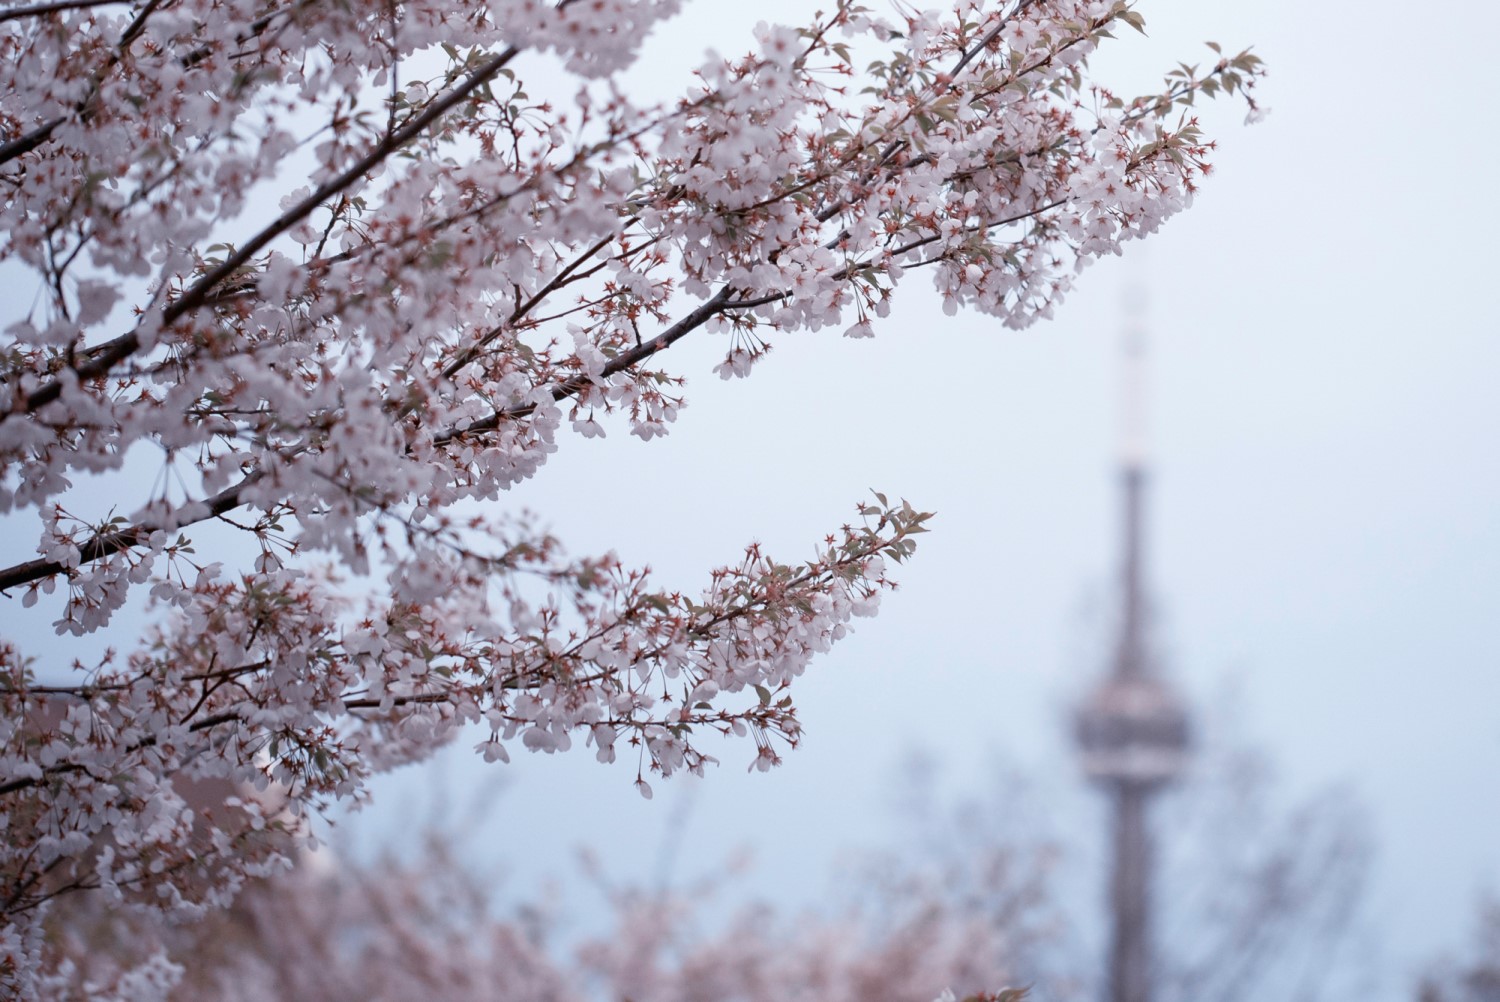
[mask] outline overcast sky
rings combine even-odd
[[[1016,334],[977,314],[944,318],[933,295],[911,280],[873,342],[850,342],[828,334],[785,338],[751,379],[724,384],[708,373],[721,345],[674,348],[690,402],[667,440],[568,441],[539,479],[516,493],[579,552],[612,548],[686,589],[755,538],[786,559],[799,558],[873,486],[939,513],[897,595],[798,684],[808,742],[771,775],[745,775],[750,750],[732,747],[707,781],[663,783],[649,804],[630,789],[633,770],[595,766],[588,755],[521,759],[476,846],[527,847],[529,862],[510,864],[518,883],[569,866],[566,845],[592,843],[618,878],[654,880],[664,832],[682,823],[684,877],[744,844],[756,849],[758,888],[786,900],[807,901],[841,846],[893,839],[887,793],[904,749],[925,746],[946,766],[953,791],[980,792],[998,747],[1065,803],[1079,780],[1063,735],[1069,703],[1101,664],[1114,569],[1117,348],[1125,289],[1145,288],[1150,339],[1150,570],[1162,653],[1184,689],[1203,705],[1233,683],[1242,727],[1273,754],[1289,797],[1348,781],[1369,804],[1379,850],[1367,914],[1391,953],[1377,998],[1405,994],[1411,966],[1465,939],[1480,889],[1500,887],[1500,358],[1492,277],[1497,215],[1490,74],[1500,9],[1471,2],[1419,20],[1398,3],[1281,3],[1142,4],[1151,38],[1125,37],[1098,58],[1099,75],[1128,93],[1145,88],[1177,59],[1200,60],[1203,39],[1256,48],[1271,68],[1261,96],[1273,115],[1248,129],[1237,106],[1207,115],[1219,166],[1195,206],[1148,243],[1089,270],[1056,321]],[[756,17],[798,21],[808,4],[761,0],[749,14],[722,0],[700,0],[651,47],[638,83],[668,96],[705,46],[738,52]],[[384,823],[408,811],[426,781],[393,784]],[[448,785],[472,790],[490,774],[460,755]]]
[[[655,880],[665,831],[679,831],[684,878],[749,845],[756,851],[758,890],[790,902],[810,901],[841,847],[897,839],[887,808],[895,768],[908,748],[928,748],[946,768],[952,792],[983,792],[996,748],[1024,765],[1046,802],[1076,803],[1078,775],[1064,736],[1068,706],[1102,665],[1116,553],[1115,437],[1121,304],[1128,288],[1145,289],[1150,346],[1150,571],[1162,656],[1186,692],[1203,706],[1233,684],[1242,727],[1273,754],[1289,797],[1347,781],[1369,803],[1379,851],[1367,915],[1393,953],[1376,1000],[1399,998],[1411,966],[1465,939],[1479,891],[1500,888],[1500,365],[1493,277],[1497,211],[1492,70],[1500,7],[1470,1],[1418,18],[1397,2],[1146,3],[1149,38],[1123,37],[1097,59],[1098,75],[1126,94],[1149,88],[1177,59],[1203,60],[1202,40],[1257,48],[1273,74],[1261,90],[1272,116],[1248,128],[1238,106],[1205,116],[1220,145],[1216,170],[1195,206],[1147,243],[1087,271],[1056,320],[1017,334],[978,314],[946,318],[919,275],[907,282],[874,341],[845,341],[832,332],[783,338],[750,379],[724,383],[708,372],[724,348],[709,336],[675,347],[667,364],[689,375],[688,404],[669,438],[643,443],[616,429],[605,441],[569,438],[540,476],[514,493],[578,553],[613,550],[688,591],[755,539],[786,561],[800,560],[875,487],[939,514],[896,593],[796,687],[808,741],[771,775],[744,773],[754,748],[731,745],[708,780],[663,782],[649,804],[632,790],[633,768],[597,766],[586,752],[486,768],[470,755],[447,756],[443,773],[403,774],[379,787],[380,805],[347,826],[366,842],[392,838],[436,784],[462,795],[504,775],[510,784],[471,843],[509,867],[518,889],[571,867],[568,846],[592,843],[617,879]],[[741,52],[757,18],[801,22],[816,5],[796,0],[699,0],[655,39],[633,81],[661,98],[680,93],[705,47]],[[1055,822],[1086,843],[1092,815],[1059,805]]]

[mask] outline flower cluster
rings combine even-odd
[[[14,289],[0,318],[0,507],[9,539],[35,539],[34,556],[0,568],[0,601],[51,611],[59,635],[104,639],[106,653],[68,665],[35,662],[15,634],[0,646],[0,983],[32,992],[35,923],[50,899],[81,888],[188,915],[222,903],[307,837],[300,819],[339,798],[359,797],[372,772],[426,755],[465,724],[487,727],[486,758],[588,744],[602,761],[632,760],[643,795],[650,775],[704,767],[703,734],[750,735],[764,769],[800,734],[788,685],[891,585],[886,566],[909,555],[927,516],[881,498],[802,565],[781,564],[753,547],[694,596],[659,588],[612,556],[572,558],[530,522],[490,515],[483,506],[542,469],[567,429],[591,438],[622,422],[644,440],[665,434],[682,407],[681,380],[655,359],[694,331],[728,333],[723,375],[745,375],[775,335],[833,325],[870,336],[903,275],[928,266],[950,309],[969,304],[1020,327],[1048,314],[1082,264],[1154,229],[1188,203],[1210,155],[1189,107],[1196,95],[1246,91],[1260,71],[1248,52],[1176,72],[1160,93],[1126,101],[1085,80],[1088,54],[1115,29],[1140,23],[1126,0],[959,0],[950,14],[884,18],[849,0],[805,28],[762,27],[749,55],[708,63],[679,102],[638,107],[613,80],[675,0],[398,0],[378,5],[279,0],[132,0],[126,3],[39,3],[0,10],[0,265]],[[147,636],[120,614],[150,603]]]

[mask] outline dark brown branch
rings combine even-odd
[[[150,522],[143,522],[117,531],[93,536],[79,547],[79,564],[90,563],[138,545],[144,538],[164,527]],[[0,592],[65,572],[68,568],[59,561],[36,559],[0,570]],[[239,506],[241,491],[259,477],[253,474],[234,486],[226,489],[200,503],[207,506],[206,518],[221,515]]]
[[[62,117],[57,117],[28,133],[0,145],[0,164],[4,164],[33,150],[48,140],[57,127],[66,120]]]
[[[955,76],[982,51],[994,43],[1004,29],[1012,20],[1035,2],[1035,0],[1019,0],[1015,8],[1008,14],[1003,16],[993,28],[977,43],[966,51],[949,73],[949,77]]]
[[[0,13],[0,23],[29,16],[37,16],[64,11],[122,4],[132,2],[132,0],[56,0],[56,2],[35,4],[30,6],[16,8]]]
[[[15,779],[0,785],[0,796],[43,785],[52,777],[70,773],[87,772],[88,766],[76,763],[61,763],[44,769],[42,777]],[[226,710],[198,720],[187,726],[190,732],[200,732],[228,723],[246,723],[241,711]],[[452,693],[423,693],[393,697],[393,706],[436,703],[452,700]],[[370,699],[347,698],[342,701],[346,711],[378,708],[382,701]],[[133,754],[158,744],[156,736],[149,736],[125,748],[124,754]]]
[[[568,276],[611,242],[616,234],[610,234],[600,240],[577,257],[525,302],[518,302],[510,318],[510,323],[514,323],[532,309],[548,295],[566,282]],[[478,340],[441,370],[443,377],[450,379],[479,354],[483,349],[503,332],[504,327],[497,327]],[[597,269],[591,269],[590,274]]]
[[[603,369],[600,375],[607,377],[634,366],[675,343],[722,311],[733,290],[726,286],[682,319],[655,337],[615,357]],[[502,421],[528,415],[536,409],[533,403],[498,410],[493,416],[475,422],[463,428],[446,431],[434,437],[434,444],[441,446],[468,436],[495,430]],[[593,382],[590,377],[580,376],[561,382],[552,392],[554,400],[559,401],[580,393]]]
[[[41,785],[51,776],[62,774],[89,771],[87,766],[75,763],[63,763],[44,769],[42,778],[27,778],[17,779],[0,785],[0,796]],[[202,731],[226,723],[244,721],[238,712],[225,711],[195,722],[187,730],[194,732]],[[132,754],[157,743],[157,739],[153,736],[125,748],[125,754]]]

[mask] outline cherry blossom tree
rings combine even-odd
[[[907,884],[901,897],[884,892],[824,913],[787,914],[760,902],[725,908],[721,887],[696,885],[656,892],[600,881],[606,897],[602,929],[568,940],[555,906],[525,904],[504,915],[495,902],[491,882],[477,879],[446,838],[436,832],[409,863],[389,858],[361,864],[344,858],[251,882],[231,906],[197,923],[179,925],[110,913],[83,895],[61,901],[47,920],[61,960],[46,986],[57,997],[154,991],[161,997],[219,1002],[320,998],[397,1002],[420,998],[436,1002],[586,1002],[591,999],[714,1002],[1021,1002],[1023,989],[985,992],[982,986],[1016,983],[1025,952],[1050,933],[1040,927],[1049,910],[1042,868],[991,865],[961,896]],[[190,966],[168,958],[193,958]]]
[[[1127,0],[960,0],[945,13],[877,12],[840,0],[805,28],[762,27],[749,55],[707,61],[679,100],[657,108],[630,100],[617,76],[676,0],[389,0],[376,4],[280,0],[12,0],[0,7],[0,264],[8,292],[0,316],[0,513],[20,551],[0,569],[8,636],[0,640],[0,984],[26,997],[45,964],[39,930],[47,902],[81,889],[184,917],[227,905],[241,884],[309,842],[303,818],[361,792],[372,773],[421,758],[472,723],[488,760],[585,744],[604,762],[626,757],[645,796],[649,775],[704,770],[706,735],[750,736],[754,767],[769,768],[801,732],[787,686],[893,586],[888,568],[911,554],[928,515],[878,494],[802,563],[782,563],[753,545],[694,592],[666,589],[610,554],[572,557],[534,520],[492,504],[537,472],[568,434],[662,436],[683,405],[681,376],[663,367],[663,353],[686,336],[724,338],[723,377],[745,376],[776,336],[830,326],[871,336],[903,277],[925,267],[950,311],[969,305],[1020,328],[1050,314],[1082,265],[1154,230],[1189,203],[1212,152],[1189,107],[1198,96],[1246,92],[1260,72],[1249,52],[1175,70],[1159,93],[1126,100],[1087,77],[1089,54],[1115,31],[1142,26]],[[32,607],[80,645],[70,665],[39,659],[17,626]]]
[[[822,910],[798,912],[770,901],[744,901],[726,864],[698,879],[650,890],[616,880],[592,857],[585,864],[603,905],[578,889],[537,902],[502,904],[498,881],[454,837],[463,826],[433,823],[419,851],[378,857],[335,851],[307,866],[251,882],[230,908],[185,926],[118,913],[93,896],[73,895],[54,906],[47,925],[60,960],[47,988],[60,997],[173,985],[171,998],[241,1002],[310,998],[513,1002],[648,999],[658,1002],[917,1002],[1027,997],[1016,989],[982,994],[997,985],[1030,985],[1035,998],[1071,1002],[1097,998],[1097,955],[1079,931],[1098,906],[1064,887],[1083,856],[1058,827],[1055,797],[1002,759],[986,770],[987,789],[952,804],[934,794],[934,765],[921,757],[898,770],[897,839],[887,849],[853,851],[851,872],[828,889]],[[1351,986],[1346,975],[1365,966],[1359,951],[1344,951],[1367,847],[1366,823],[1343,797],[1322,792],[1286,811],[1270,807],[1271,784],[1259,753],[1218,746],[1177,796],[1164,847],[1177,875],[1163,908],[1174,931],[1162,941],[1163,997],[1195,1001],[1287,996],[1307,1000],[1367,997],[1372,986]],[[1481,962],[1433,974],[1425,989],[1434,1001],[1482,999],[1487,968]],[[586,933],[575,929],[579,914],[590,916]],[[1176,893],[1195,884],[1205,896]]]

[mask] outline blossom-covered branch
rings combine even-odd
[[[927,266],[948,310],[970,305],[1019,328],[1050,314],[1084,264],[1154,230],[1191,200],[1213,150],[1191,113],[1196,97],[1247,91],[1260,72],[1249,52],[1174,71],[1159,92],[1126,101],[1086,77],[1088,57],[1116,28],[1141,24],[1127,0],[958,0],[947,14],[880,14],[848,0],[803,28],[762,27],[748,55],[708,61],[678,102],[642,107],[620,90],[617,76],[676,0],[400,0],[372,6],[285,0],[136,0],[18,5],[0,14],[0,268],[34,284],[0,315],[0,516],[34,551],[0,569],[0,601],[52,611],[59,635],[102,638],[107,652],[70,665],[34,662],[20,633],[0,647],[0,976],[30,991],[36,912],[58,895],[87,888],[184,913],[216,905],[306,837],[301,817],[362,793],[373,772],[427,755],[466,723],[487,727],[481,752],[562,751],[579,739],[607,762],[625,755],[644,794],[651,774],[704,768],[706,733],[751,736],[760,768],[799,740],[789,684],[892,585],[885,568],[910,554],[927,515],[880,497],[801,565],[779,563],[753,546],[694,595],[658,587],[610,554],[574,559],[535,524],[491,509],[575,433],[594,438],[622,425],[644,440],[665,434],[685,402],[666,350],[684,338],[725,337],[721,376],[746,375],[775,338],[828,327],[870,336],[906,273]]]

